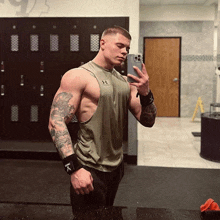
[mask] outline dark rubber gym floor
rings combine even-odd
[[[113,220],[122,219],[127,220],[140,219],[152,219],[156,220],[163,219],[176,219],[180,220],[185,219],[203,219],[200,215],[200,205],[204,204],[207,199],[212,198],[220,205],[220,170],[206,169],[163,168],[157,167],[140,167],[132,165],[125,165],[125,175],[120,185],[114,205],[120,209],[123,215],[123,218],[112,217]],[[42,160],[6,159],[1,159],[0,164],[0,191],[1,195],[0,200],[0,220],[13,219],[19,220],[34,219],[68,220],[73,218],[71,210],[69,195],[69,177],[64,171],[60,161]],[[220,219],[220,215],[218,217],[208,219]],[[108,219],[107,216],[101,219]]]
[[[1,141],[0,148],[0,166],[1,170],[0,175],[0,220],[27,220],[31,219],[42,220],[46,219],[57,220],[66,220],[73,219],[70,203],[69,194],[69,177],[65,172],[52,143]],[[216,219],[220,219],[219,214],[217,217],[201,216],[200,209],[200,205],[204,204],[207,199],[212,198],[220,205],[220,191],[219,187],[220,179],[220,170],[216,169],[191,169],[177,168],[145,167],[125,164],[125,175],[120,185],[115,202],[115,212],[100,212],[104,213],[104,217],[93,219],[109,219],[116,220],[120,219],[127,220],[140,220],[145,219],[160,220],[173,219],[177,220]],[[90,213],[86,219],[93,220],[92,215]],[[31,160],[26,158],[32,158]]]

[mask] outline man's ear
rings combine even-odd
[[[100,42],[100,47],[103,51],[106,43],[104,39],[101,39]]]

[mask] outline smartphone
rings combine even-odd
[[[142,54],[140,53],[136,54],[128,54],[127,57],[127,73],[130,74],[135,75],[133,76],[139,77],[139,76],[135,70],[134,70],[133,66],[134,66],[138,67],[142,72],[142,65],[143,61]],[[136,82],[136,81],[129,77],[127,77],[128,82]]]

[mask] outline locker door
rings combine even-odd
[[[5,62],[5,69],[7,76],[10,81],[8,79],[6,82],[6,89],[4,99],[3,117],[2,124],[3,125],[2,130],[2,138],[11,139],[28,139],[28,127],[23,125],[26,123],[27,108],[26,103],[27,98],[27,94],[25,91],[25,75],[26,75],[22,68],[22,66],[15,62],[13,64],[11,63]]]
[[[24,40],[24,35],[17,27],[19,26],[17,22],[12,25],[9,21],[9,24],[3,24],[4,29],[2,35],[1,43],[2,47],[1,49],[2,59],[4,63],[4,78],[5,76],[4,85],[4,95],[2,101],[3,101],[2,116],[2,120],[1,139],[27,139],[28,133],[27,126],[23,126],[25,123],[25,116],[27,110],[24,104],[26,99],[24,89],[24,82],[26,73],[22,66],[21,58],[25,59],[22,55],[25,50],[25,47],[21,47],[20,42]]]
[[[26,68],[26,77],[25,84],[26,82],[25,92],[24,96],[26,97],[26,103],[22,104],[26,106],[26,118],[24,126],[28,127],[28,136],[30,140],[43,140],[42,132],[45,131],[44,126],[45,122],[42,119],[42,113],[45,101],[45,88],[43,78],[43,74],[40,70],[40,63],[38,62],[28,62],[24,63],[23,69]]]

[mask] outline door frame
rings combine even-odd
[[[180,113],[181,111],[180,106],[181,108],[181,59],[182,61],[181,56],[182,41],[182,37],[178,36],[163,37],[157,36],[159,37],[155,36],[154,37],[148,36],[150,37],[144,37],[143,48],[143,61],[145,61],[145,55],[146,57],[145,50],[145,39],[157,39],[178,38],[180,40],[179,51],[179,83],[178,81],[179,85],[179,108],[178,117],[181,117]]]

